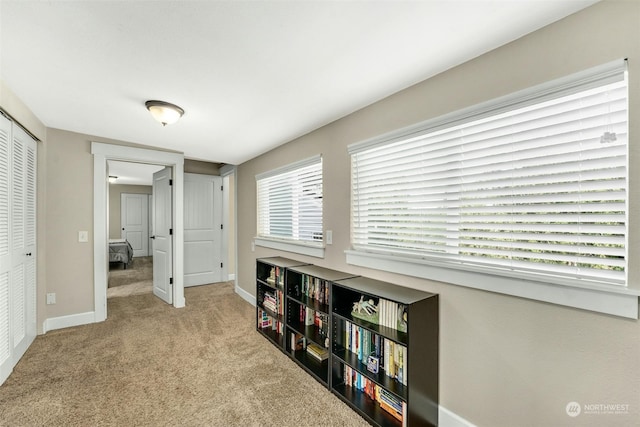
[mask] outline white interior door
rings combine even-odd
[[[184,173],[184,287],[220,282],[223,281],[222,272],[222,177],[216,176]]]
[[[10,188],[11,182],[10,171],[11,149],[11,122],[0,114],[0,384],[7,378],[12,371],[14,365],[12,355],[12,343],[10,305],[10,290],[12,262],[12,249],[10,243],[11,231]]]
[[[14,359],[19,360],[36,337],[36,300],[35,283],[36,215],[36,142],[20,128],[14,125],[12,130],[13,140],[12,166],[13,170],[12,199],[12,242],[13,254],[12,258],[13,290],[12,295],[14,347]]]
[[[152,233],[153,245],[153,293],[164,301],[170,305],[173,301],[172,256],[172,189],[171,185],[172,169],[168,167],[153,174],[153,187],[152,191],[153,195],[153,229]]]
[[[36,170],[36,142],[20,128],[4,117],[0,116],[0,384],[6,379],[35,338],[36,334]]]
[[[148,214],[149,207],[148,202],[149,198],[147,194],[139,194],[121,193],[121,236],[131,244],[134,257],[149,256],[149,227],[148,223],[149,213]]]

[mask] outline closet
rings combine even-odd
[[[4,382],[36,336],[36,142],[21,128],[0,113],[0,385]]]

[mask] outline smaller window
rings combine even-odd
[[[323,241],[323,228],[322,213],[323,209],[322,180],[322,159],[320,155],[292,164],[256,176],[257,186],[257,233],[259,238],[320,247]]]

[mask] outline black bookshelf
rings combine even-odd
[[[336,280],[348,278],[355,275],[312,265],[291,267],[286,270],[286,321],[286,331],[284,347],[287,354],[297,363],[323,385],[329,387],[330,376],[331,330],[331,283]],[[315,347],[323,350],[326,354],[326,359],[320,360],[312,354]]]
[[[372,425],[384,427],[437,426],[439,398],[438,380],[439,366],[439,304],[438,295],[280,257],[256,259],[256,309],[257,331],[286,354],[310,375],[330,390]],[[378,309],[393,314],[383,319],[362,318],[353,314],[354,303],[362,300],[372,302]],[[370,354],[378,359],[378,372],[368,369],[367,363]],[[357,345],[352,334],[356,329],[368,346]],[[324,358],[309,350],[310,346],[317,349],[326,349]],[[273,296],[277,303],[276,307],[264,302]],[[397,356],[391,364],[392,354]]]
[[[274,257],[270,258],[256,259],[256,330],[284,352],[285,322],[285,317],[286,303],[285,299],[286,289],[286,272],[288,268],[296,266],[304,265],[304,263],[281,257]],[[273,307],[267,301],[273,297],[277,306]]]
[[[331,375],[331,390],[373,425],[389,427],[414,426],[437,426],[439,397],[438,381],[439,363],[439,301],[437,295],[363,277],[356,277],[332,282],[331,303],[332,316],[331,325],[332,338]],[[384,312],[389,315],[382,319],[363,319],[352,314],[355,305],[361,299],[365,301],[372,301],[380,311],[384,304]],[[368,356],[373,356],[379,363],[378,373],[367,369]],[[401,408],[402,415],[392,416],[389,406]],[[380,398],[381,393],[385,395],[385,400]]]

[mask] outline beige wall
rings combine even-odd
[[[109,239],[117,239],[121,238],[121,193],[136,194],[145,194],[152,195],[152,186],[134,185],[127,185],[109,184],[109,215],[108,219],[109,227]]]
[[[640,155],[636,135],[640,135],[640,2],[605,1],[449,71],[425,81],[239,166],[237,178],[238,194],[238,285],[247,292],[255,295],[255,257],[280,255],[440,294],[440,402],[445,408],[479,426],[627,426],[636,424],[640,418],[640,322],[586,311],[347,265],[344,251],[349,248],[350,164],[347,148],[349,144],[620,58],[629,57],[630,81],[630,165],[637,165]],[[251,251],[251,244],[256,232],[256,205],[255,174],[318,154],[323,154],[324,180],[324,227],[333,231],[333,245],[327,246],[324,260],[261,248]],[[581,415],[576,419],[566,416],[565,407],[571,401],[587,404],[629,404],[629,415]],[[631,215],[629,236],[630,282],[635,287],[640,281],[638,215]],[[639,212],[640,194],[635,189],[640,183],[640,169],[633,167],[630,173],[630,213]]]
[[[219,176],[219,164],[215,163],[200,161],[189,159],[185,159],[184,166],[184,173],[192,173],[210,175]]]
[[[47,135],[46,178],[46,217],[47,225],[44,237],[46,248],[46,293],[56,293],[56,305],[46,305],[46,318],[89,312],[94,311],[93,284],[93,162],[90,150],[90,138],[87,136],[53,129],[49,129]],[[78,242],[78,234],[80,230],[88,231],[89,241],[82,243]]]

